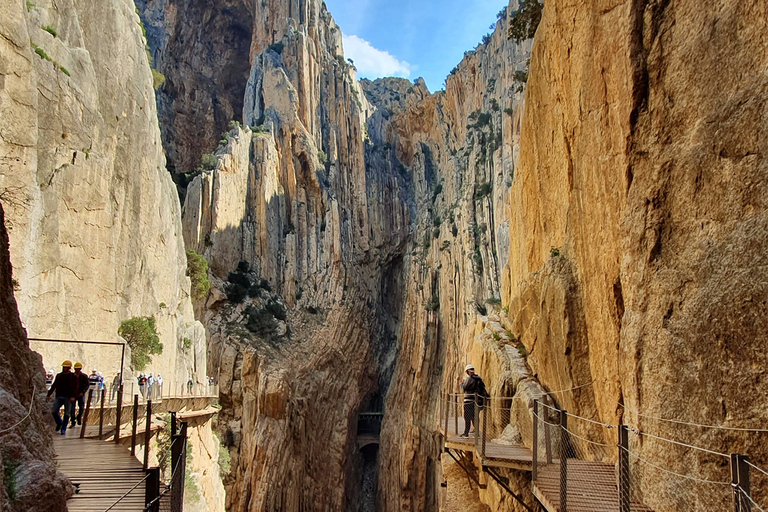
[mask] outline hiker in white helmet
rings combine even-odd
[[[475,368],[471,363],[465,366],[465,372],[468,376],[463,380],[459,378],[464,395],[464,419],[465,427],[464,432],[460,437],[465,438],[469,438],[470,426],[477,428],[475,417],[475,413],[476,405],[482,407],[487,394],[484,382],[475,372]]]

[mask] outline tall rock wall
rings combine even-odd
[[[0,406],[0,464],[4,470],[0,473],[0,507],[5,511],[18,512],[35,511],[58,512],[66,510],[65,500],[72,492],[72,487],[64,477],[57,473],[53,457],[52,430],[46,420],[48,407],[42,399],[45,388],[45,379],[41,358],[30,350],[20,319],[13,294],[13,274],[9,256],[8,241],[3,208],[0,204],[0,320]]]
[[[210,261],[213,290],[195,307],[210,336],[209,366],[222,388],[221,436],[232,456],[233,471],[226,479],[228,507],[233,510],[358,509],[371,501],[361,481],[370,461],[354,446],[355,416],[363,410],[384,410],[374,493],[380,510],[433,510],[439,506],[440,456],[437,420],[440,393],[457,390],[456,379],[466,362],[475,362],[495,396],[532,397],[558,389],[557,403],[571,412],[612,424],[619,422],[720,450],[762,451],[747,436],[733,439],[643,419],[627,412],[640,408],[653,415],[740,426],[760,422],[763,410],[747,409],[741,394],[726,387],[729,373],[751,390],[759,384],[765,289],[759,276],[765,224],[761,120],[764,115],[763,39],[756,34],[762,5],[695,6],[691,2],[548,2],[534,44],[506,38],[516,1],[502,11],[494,33],[466,57],[448,77],[445,91],[431,95],[422,82],[391,79],[358,82],[341,49],[341,34],[321,2],[228,2],[221,8],[195,1],[139,1],[155,62],[168,80],[158,96],[165,143],[180,172],[194,168],[202,153],[216,148],[213,168],[197,175],[187,188],[183,229],[186,243]],[[696,468],[705,476],[720,477],[724,467],[690,454],[682,456],[668,446],[637,439],[633,448],[671,468]],[[479,497],[496,510],[515,510],[516,505],[492,482]],[[660,511],[666,507],[657,476],[643,479],[644,499]],[[583,435],[613,443],[614,430],[574,426]],[[528,406],[515,410],[523,440],[530,439]],[[529,487],[524,475],[510,473],[510,485],[522,492]],[[727,81],[713,69],[726,62]]]
[[[7,198],[12,260],[15,264],[19,310],[30,337],[114,341],[121,321],[131,317],[154,315],[164,348],[162,355],[155,356],[149,370],[162,371],[166,382],[185,381],[190,375],[202,381],[206,372],[205,336],[201,324],[195,321],[189,294],[179,201],[173,184],[165,168],[151,78],[140,21],[130,1],[45,0],[36,2],[4,2],[1,26],[5,36],[0,51],[0,115],[4,121],[0,143],[0,188]],[[111,374],[119,368],[120,350],[81,345],[35,344],[49,366],[58,364],[61,358],[70,358]]]
[[[764,25],[766,10],[764,3],[630,2],[547,2],[532,51],[517,175],[510,198],[510,258],[503,295],[514,329],[530,352],[529,362],[546,387],[562,389],[589,384],[592,392],[565,393],[560,405],[607,423],[621,421],[648,432],[721,452],[745,452],[760,464],[767,463],[764,447],[755,437],[660,421],[635,414],[735,427],[755,427],[764,423],[766,411],[763,380],[766,297],[763,258],[767,242],[765,127],[767,88]],[[632,448],[653,463],[673,471],[727,482],[727,462],[698,451],[685,451],[664,441],[634,437]],[[655,510],[675,510],[669,475],[649,470],[643,481],[643,499]],[[700,506],[727,505],[727,492],[714,496],[678,482]],[[604,438],[613,442],[614,433],[605,429]]]
[[[344,60],[340,32],[321,2],[264,2],[254,8],[253,53],[248,81],[243,90],[243,127],[233,125],[217,149],[215,168],[194,178],[187,190],[184,212],[184,233],[187,244],[209,260],[214,288],[197,307],[209,333],[211,366],[221,388],[220,434],[232,457],[232,472],[226,480],[228,510],[343,510],[357,505],[355,430],[357,411],[381,406],[380,389],[385,386],[400,288],[397,282],[410,221],[403,184],[392,167],[383,170],[366,168],[366,113],[371,109],[356,81],[353,68]]]

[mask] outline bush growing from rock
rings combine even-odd
[[[134,317],[122,322],[117,333],[124,338],[131,349],[131,365],[134,370],[140,371],[145,369],[152,359],[152,355],[162,353],[163,347],[156,329],[156,322],[153,316],[147,317]]]
[[[186,250],[187,260],[188,274],[191,280],[192,286],[192,297],[195,299],[200,299],[206,296],[210,290],[211,285],[207,275],[208,271],[208,263],[205,258],[193,250]]]

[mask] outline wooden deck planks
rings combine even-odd
[[[486,440],[485,455],[483,462],[484,465],[494,467],[511,467],[525,471],[530,471],[532,462],[532,453],[530,449],[520,445],[515,445],[501,444],[492,439]],[[464,427],[464,422],[463,418],[458,418],[454,422],[454,418],[450,418],[448,427],[449,429],[446,438],[446,442],[450,447],[461,450],[469,451],[473,451],[475,442],[474,434],[470,434],[470,438],[461,438],[456,431],[456,423],[458,423],[458,429],[459,433],[463,433]],[[445,424],[441,425],[444,431]]]
[[[619,512],[619,500],[615,464],[568,459],[568,512]],[[481,464],[490,467],[503,467],[531,471],[533,462],[531,450],[523,446],[508,445],[495,443],[491,440],[486,440],[485,455]],[[533,483],[533,493],[549,512],[560,512],[560,469],[559,462],[556,458],[552,464],[538,467],[538,479]],[[463,433],[464,425],[464,418],[449,418],[447,432],[445,432],[445,423],[441,423],[440,428],[444,433],[447,447],[460,450],[476,452],[473,433],[469,438],[460,438],[458,433]],[[653,512],[650,508],[642,504],[631,502],[630,506],[631,512]]]
[[[70,512],[103,512],[127,493],[129,494],[110,510],[120,512],[139,512],[143,510],[145,495],[144,473],[140,462],[124,447],[96,439],[79,439],[80,427],[69,429],[65,436],[55,434],[54,445],[57,455],[57,468],[80,490],[68,500],[67,507]],[[92,433],[89,427],[88,434]]]

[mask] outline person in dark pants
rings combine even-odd
[[[74,374],[77,379],[78,385],[76,400],[72,407],[73,407],[70,427],[75,427],[75,422],[79,425],[81,424],[85,400],[85,395],[89,388],[90,382],[88,376],[82,372],[83,364],[77,361],[74,366]],[[76,409],[77,411],[75,416]]]
[[[65,434],[68,422],[71,415],[78,389],[77,377],[71,372],[72,362],[66,359],[62,364],[62,372],[57,374],[47,394],[46,401],[50,401],[51,395],[55,392],[55,400],[51,411],[56,423],[56,431],[60,431],[61,435]],[[64,409],[64,414],[63,419],[60,415],[60,410],[63,405]]]
[[[465,438],[469,438],[470,426],[477,428],[475,416],[475,408],[476,404],[482,407],[484,399],[487,395],[485,385],[480,376],[475,373],[475,369],[472,364],[468,364],[465,368],[467,376],[461,383],[461,387],[464,393],[464,417],[465,427],[464,432],[460,437]]]

